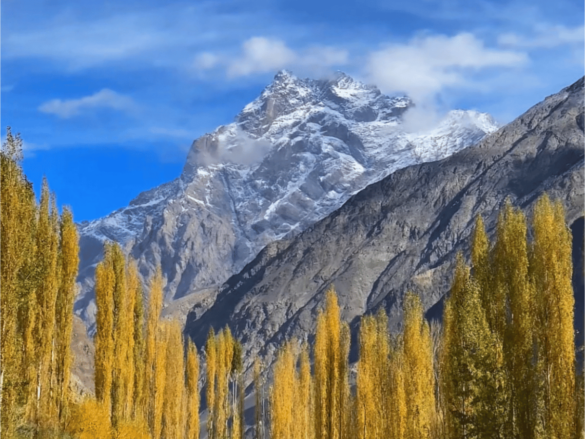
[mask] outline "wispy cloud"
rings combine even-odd
[[[94,17],[65,14],[57,15],[51,13],[34,27],[26,27],[26,20],[20,28],[10,25],[2,40],[2,55],[5,60],[26,59],[38,59],[51,63],[52,68],[77,72],[113,64],[119,67],[134,68],[138,65],[163,66],[176,70],[186,68],[186,59],[192,59],[193,54],[206,48],[228,47],[249,36],[255,27],[255,22],[259,19],[266,23],[264,27],[268,32],[277,29],[281,24],[258,13],[252,17],[249,13],[233,14],[217,11],[221,7],[212,1],[194,4],[174,3],[156,7],[151,4],[125,11],[114,8],[115,12]]]
[[[527,55],[523,52],[486,47],[483,42],[470,33],[461,33],[451,37],[443,35],[417,37],[405,44],[392,44],[382,49],[369,54],[366,66],[366,74],[370,81],[378,85],[386,93],[402,92],[410,96],[416,101],[427,102],[433,99],[448,87],[464,87],[470,83],[469,79],[473,73],[489,68],[497,67],[511,68],[523,65],[528,61]]]
[[[135,105],[131,98],[117,93],[108,89],[103,89],[92,95],[76,99],[64,100],[58,99],[54,99],[43,104],[38,108],[42,113],[53,114],[64,119],[79,115],[85,110],[101,108],[108,108],[121,111],[127,111],[132,109]]]
[[[233,56],[203,52],[196,57],[195,66],[202,70],[217,68],[223,68],[229,78],[235,78],[272,72],[285,68],[293,69],[296,73],[315,75],[320,75],[325,73],[333,67],[346,65],[349,61],[349,53],[345,49],[327,46],[313,46],[294,50],[283,41],[279,39],[257,36],[245,40],[241,47],[241,51],[237,56]]]
[[[165,138],[172,137],[172,138],[193,140],[196,137],[193,131],[181,128],[156,127],[152,127],[147,131],[151,134]]]
[[[585,39],[585,26],[569,27],[561,25],[546,26],[541,25],[536,27],[535,31],[530,35],[521,35],[517,33],[505,33],[499,36],[498,42],[501,46],[515,48],[526,48],[530,49],[537,48],[550,49],[565,45],[578,45],[582,46]]]

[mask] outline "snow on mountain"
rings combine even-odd
[[[453,110],[435,127],[423,133],[408,133],[401,129],[401,115],[414,104],[406,97],[387,97],[375,87],[366,85],[342,73],[329,80],[300,79],[286,71],[281,71],[257,99],[246,106],[233,122],[199,138],[193,143],[180,178],[139,195],[129,206],[100,219],[79,225],[81,251],[80,278],[82,289],[76,304],[76,311],[90,325],[94,322],[93,271],[101,256],[101,248],[105,240],[118,241],[138,262],[142,276],[148,278],[160,262],[166,280],[165,295],[167,301],[222,283],[231,275],[239,271],[268,243],[300,232],[337,209],[352,195],[397,170],[413,164],[441,159],[475,143],[499,127],[488,114],[470,111]]]

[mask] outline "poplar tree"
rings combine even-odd
[[[199,378],[199,363],[197,351],[194,344],[190,341],[188,341],[186,370],[187,380],[187,392],[188,398],[187,409],[188,417],[186,439],[199,439],[200,428],[199,421],[199,405],[200,407],[198,382]]]
[[[355,406],[355,417],[356,423],[354,436],[361,438],[383,438],[393,434],[391,424],[395,419],[391,413],[391,403],[398,400],[390,401],[400,394],[397,389],[392,388],[389,359],[390,353],[390,341],[388,331],[388,320],[384,311],[381,308],[376,316],[364,316],[361,321],[359,341],[359,363],[358,361]]]
[[[114,303],[113,299],[115,284],[115,274],[113,264],[113,244],[106,243],[104,247],[104,260],[100,262],[96,268],[95,277],[95,290],[97,310],[96,317],[95,356],[95,392],[97,400],[111,411],[112,372],[114,364],[114,341],[113,337],[114,317]]]
[[[159,267],[150,283],[146,329],[145,358],[144,392],[143,392],[145,401],[147,405],[145,412],[148,425],[154,436],[155,429],[155,396],[156,364],[158,355],[161,351],[157,349],[158,328],[160,315],[162,308],[162,297],[163,293],[162,274]]]
[[[228,384],[233,360],[233,352],[234,340],[228,327],[226,327],[218,333],[216,344],[217,348],[216,369],[217,391],[215,399],[214,420],[214,433],[218,439],[228,436],[228,423],[230,415],[230,397]]]
[[[424,321],[422,304],[418,296],[411,293],[407,293],[404,300],[404,354],[406,370],[406,384],[405,391],[408,396],[407,403],[407,437],[412,439],[419,438],[431,438],[435,416],[434,380],[432,350],[429,325]]]
[[[339,377],[338,396],[339,414],[338,423],[339,439],[351,438],[350,428],[351,426],[351,393],[349,379],[349,357],[351,338],[351,334],[349,326],[346,322],[342,322],[341,326],[339,364]]]
[[[287,439],[291,437],[297,437],[294,433],[296,427],[293,420],[294,412],[295,367],[296,357],[293,344],[287,341],[280,350],[274,366],[274,382],[270,393],[271,415],[271,439]]]
[[[335,292],[331,286],[326,295],[326,318],[328,341],[328,386],[329,390],[327,407],[328,411],[328,425],[329,431],[327,437],[331,439],[338,439],[341,433],[339,429],[342,424],[342,417],[340,400],[342,376],[341,375],[342,362],[341,355],[341,325],[340,312]]]
[[[341,430],[345,424],[340,397],[344,392],[344,384],[347,377],[347,369],[344,365],[348,359],[342,357],[342,351],[348,351],[343,345],[346,341],[341,338],[342,327],[339,308],[334,288],[330,287],[326,293],[326,304],[324,313],[320,313],[318,317],[315,344],[315,396],[316,418],[315,433],[317,439],[337,439],[341,437]]]
[[[234,386],[234,389],[232,397],[233,402],[232,415],[232,438],[237,439],[235,438],[243,439],[244,435],[244,393],[243,370],[243,349],[241,343],[235,340],[233,345],[232,366],[232,378]]]
[[[388,412],[387,437],[401,439],[405,438],[407,419],[407,396],[405,392],[405,365],[401,338],[400,336],[393,340],[391,347],[389,364],[387,369],[388,379],[388,387],[389,391],[386,393],[384,402]]]
[[[15,295],[16,302],[12,305],[17,312],[17,332],[22,345],[15,359],[18,364],[18,375],[13,384],[18,390],[20,398],[25,410],[25,420],[35,422],[40,419],[38,395],[39,371],[42,353],[39,349],[40,325],[42,324],[38,290],[46,276],[47,263],[41,256],[53,256],[45,247],[41,252],[38,247],[39,221],[41,216],[40,207],[35,204],[34,196],[29,203],[19,203],[23,215],[22,222],[14,225],[24,232],[20,244],[22,249],[25,253],[18,271]],[[46,186],[45,198],[48,207],[50,194]],[[30,210],[25,208],[30,205]]]
[[[141,334],[142,329],[136,327],[135,317],[136,307],[136,303],[138,296],[142,294],[137,265],[135,261],[129,258],[126,264],[126,298],[123,311],[124,313],[119,334],[121,338],[120,344],[124,346],[125,355],[121,369],[122,389],[122,417],[129,420],[135,413],[134,404],[135,381],[140,380],[139,373],[136,368],[136,354],[135,345],[137,336],[134,331],[138,330]],[[141,337],[140,333],[137,337]]]
[[[464,265],[461,255],[458,255],[455,277],[444,315],[446,332],[445,349],[447,355],[445,362],[447,366],[444,375],[446,382],[444,386],[447,406],[449,438],[462,438],[503,437],[498,400],[494,400],[493,395],[498,392],[497,379],[498,364],[501,360],[501,354],[497,348],[497,339],[490,330],[481,303],[479,287],[476,281],[469,276],[469,268]]]
[[[537,201],[532,222],[534,239],[531,251],[531,275],[537,292],[536,305],[538,320],[538,334],[540,345],[539,371],[542,378],[544,412],[543,416],[544,428],[547,436],[558,438],[569,438],[573,431],[573,422],[575,409],[573,396],[575,387],[575,357],[573,323],[574,297],[571,283],[572,273],[571,233],[565,222],[564,210],[560,202],[552,203],[546,194]]]
[[[71,344],[73,317],[73,305],[76,293],[76,280],[79,262],[79,250],[77,230],[73,220],[73,215],[69,209],[65,208],[62,213],[60,239],[60,280],[56,306],[56,328],[54,366],[55,371],[54,394],[55,392],[58,419],[63,427],[69,411],[69,402],[70,398],[69,391],[70,371],[72,363]]]
[[[128,377],[126,371],[128,356],[128,341],[132,336],[132,334],[126,334],[129,328],[128,291],[126,279],[126,264],[125,257],[119,245],[114,244],[112,251],[112,267],[114,275],[113,302],[113,333],[114,357],[112,375],[112,424],[116,428],[119,422],[124,419],[126,396],[126,381]]]
[[[146,419],[146,399],[147,395],[145,392],[145,374],[146,370],[145,365],[145,357],[146,353],[145,344],[145,333],[143,293],[140,282],[137,286],[136,297],[134,304],[133,314],[134,332],[134,345],[133,354],[134,372],[133,407],[133,416],[136,418]],[[132,271],[136,266],[134,265],[131,269]]]
[[[56,301],[59,282],[57,270],[59,237],[59,219],[54,199],[50,193],[46,179],[43,179],[38,225],[36,238],[37,262],[39,271],[38,286],[36,290],[36,303],[38,307],[37,316],[38,322],[35,326],[35,349],[36,353],[35,366],[36,373],[34,391],[34,398],[28,401],[36,405],[33,409],[37,423],[46,424],[51,417],[52,411],[50,389],[54,349],[54,340]]]
[[[481,214],[476,217],[475,225],[472,236],[471,255],[473,274],[480,288],[481,294],[482,305],[486,313],[486,317],[492,331],[496,331],[496,318],[494,310],[492,309],[493,303],[493,289],[492,274],[490,262],[490,245]]]
[[[381,417],[376,428],[380,433],[382,437],[387,436],[390,429],[389,423],[390,419],[386,414],[389,410],[389,395],[391,395],[391,389],[389,371],[389,362],[392,349],[390,335],[388,331],[388,318],[383,308],[380,308],[376,314],[374,323],[375,327],[375,343],[373,355],[375,363],[375,379],[377,383],[376,398],[379,402],[380,406],[377,411],[381,413]]]
[[[156,354],[154,359],[153,378],[153,386],[150,392],[152,404],[152,426],[151,431],[153,439],[159,439],[162,437],[163,419],[163,413],[165,398],[165,388],[168,380],[173,380],[177,377],[167,377],[167,348],[169,341],[169,332],[168,323],[164,322],[156,327],[155,346]]]
[[[507,201],[499,217],[493,260],[494,271],[493,280],[496,289],[505,299],[503,306],[506,311],[505,329],[503,336],[503,351],[509,378],[500,391],[503,397],[502,406],[506,406],[505,400],[509,400],[507,435],[515,435],[529,439],[534,436],[534,428],[537,421],[534,417],[533,405],[535,394],[533,361],[534,339],[533,331],[534,325],[534,290],[528,279],[528,261],[526,219],[521,211],[512,207],[511,203]]]
[[[298,389],[298,395],[296,407],[296,413],[298,413],[298,419],[296,422],[298,423],[300,432],[299,439],[310,439],[314,437],[312,433],[313,427],[311,416],[313,412],[314,408],[312,404],[312,385],[311,368],[308,350],[308,346],[304,345],[301,351],[300,358],[300,367]]]
[[[183,436],[185,431],[184,426],[182,405],[184,397],[185,379],[185,373],[183,347],[183,339],[180,324],[177,320],[166,323],[167,335],[166,352],[161,352],[161,355],[166,355],[166,370],[163,374],[167,377],[164,389],[164,397],[162,419],[162,437],[167,438],[178,438]]]
[[[103,404],[93,399],[88,398],[73,407],[70,421],[68,422],[67,431],[79,439],[83,439],[110,438],[113,432],[110,423],[110,409]]]
[[[381,395],[379,391],[381,383],[376,382],[380,372],[377,351],[376,353],[378,330],[375,319],[371,316],[365,316],[361,320],[359,339],[359,360],[357,368],[356,398],[357,422],[356,429],[357,437],[361,439],[376,439],[381,436],[382,432],[379,427],[379,423],[382,419],[383,403],[380,399]]]
[[[264,439],[263,431],[264,423],[263,410],[262,410],[264,401],[263,394],[263,386],[261,373],[262,369],[261,361],[257,356],[254,361],[253,372],[253,376],[255,396],[255,428],[254,435],[255,439]],[[208,379],[208,386],[210,382]],[[209,347],[209,340],[208,345]]]
[[[328,395],[330,391],[329,387],[328,374],[329,365],[328,362],[328,343],[326,318],[324,313],[320,311],[317,318],[314,352],[314,368],[315,394],[314,398],[315,404],[315,435],[316,439],[328,439]]]
[[[215,392],[217,372],[217,350],[215,333],[211,327],[208,337],[205,350],[206,358],[206,373],[207,377],[206,402],[208,412],[207,425],[208,438],[212,439],[216,439],[215,421],[216,421],[215,398],[216,392]]]
[[[27,180],[20,166],[22,158],[22,140],[18,133],[15,137],[8,126],[0,157],[0,226],[1,230],[0,245],[0,267],[2,292],[0,298],[1,319],[0,324],[0,436],[12,437],[17,422],[16,415],[16,404],[22,380],[22,359],[19,348],[23,344],[22,335],[25,331],[22,323],[34,324],[34,321],[23,321],[20,317],[29,315],[27,311],[34,311],[37,307],[31,302],[34,298],[34,290],[22,291],[23,280],[29,277],[31,273],[24,273],[23,269],[34,253],[34,233],[36,218],[36,205],[32,186]]]

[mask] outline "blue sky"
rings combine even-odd
[[[285,67],[300,76],[320,77],[338,69],[379,87],[388,94],[407,93],[417,101],[441,110],[456,108],[487,111],[503,123],[508,122],[548,95],[556,92],[584,75],[583,0],[537,0],[485,1],[481,0],[341,1],[276,1],[272,0],[172,2],[102,0],[93,2],[26,0],[3,0],[2,7],[1,134],[8,125],[22,134],[26,147],[24,169],[37,188],[45,174],[60,204],[72,205],[77,220],[95,219],[127,204],[138,193],[179,176],[187,150],[194,139],[228,122],[263,90],[278,70]]]

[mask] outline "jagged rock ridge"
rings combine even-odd
[[[440,159],[475,143],[498,128],[489,115],[471,111],[451,111],[437,127],[422,133],[406,133],[401,128],[401,115],[413,105],[407,97],[386,97],[375,87],[365,85],[341,73],[328,80],[300,79],[283,70],[257,99],[245,107],[233,122],[199,138],[193,143],[181,176],[176,180],[141,194],[126,207],[98,220],[80,224],[81,263],[79,281],[83,287],[76,303],[76,311],[89,325],[94,321],[93,271],[101,256],[102,243],[107,239],[119,242],[138,262],[140,270],[145,279],[152,274],[157,264],[161,263],[166,281],[165,293],[167,302],[222,283],[252,260],[264,246],[276,240],[296,235],[341,206],[350,196],[397,170],[413,164]]]
[[[388,311],[392,331],[400,328],[402,297],[408,289],[419,294],[429,317],[440,316],[441,299],[449,288],[456,252],[461,251],[468,256],[469,238],[476,215],[482,214],[489,234],[493,234],[498,212],[507,197],[529,214],[537,198],[546,191],[552,198],[561,200],[566,208],[567,219],[577,241],[583,237],[584,194],[584,139],[583,78],[571,86],[539,103],[507,126],[488,136],[475,147],[468,148],[440,161],[407,167],[366,188],[351,198],[339,209],[292,239],[278,241],[269,245],[237,275],[231,277],[219,290],[214,304],[209,307],[195,306],[187,318],[186,331],[201,348],[210,328],[219,329],[228,324],[236,337],[242,341],[247,363],[259,353],[269,363],[284,340],[292,337],[311,341],[318,310],[322,307],[324,293],[330,284],[335,284],[344,318],[351,322],[354,336],[361,315],[383,307]],[[583,305],[582,272],[578,269],[574,280],[577,302]],[[577,242],[575,255],[582,261],[582,242]],[[582,327],[584,310],[577,308],[576,319]]]

